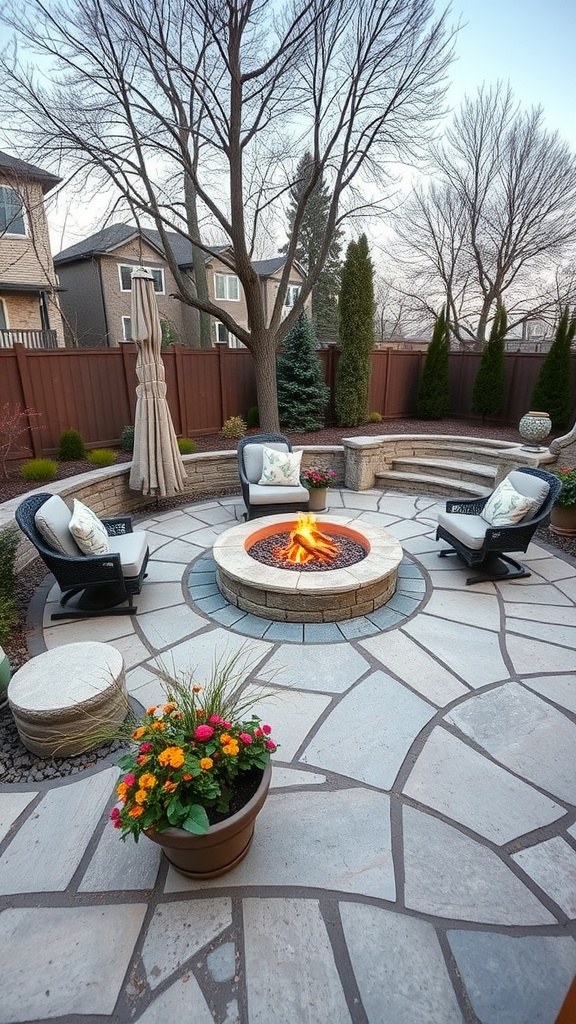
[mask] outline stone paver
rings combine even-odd
[[[576,967],[576,805],[576,679],[573,652],[576,623],[576,566],[532,543],[527,554],[534,576],[514,582],[466,587],[468,572],[455,558],[439,560],[434,520],[442,500],[375,491],[330,491],[329,508],[346,519],[380,525],[404,540],[396,594],[389,604],[368,616],[335,624],[280,624],[233,609],[217,592],[211,544],[244,510],[237,496],[147,515],[152,554],[137,617],[49,622],[59,591],[53,587],[43,614],[46,647],[84,640],[111,641],[126,658],[128,691],[146,707],[162,698],[158,669],[208,676],[214,661],[240,651],[250,687],[262,687],[258,711],[272,723],[278,743],[271,788],[247,859],[228,875],[202,883],[184,878],[167,865],[156,843],[121,843],[107,820],[118,769],[107,766],[62,783],[0,788],[0,937],[5,971],[0,982],[1,1018],[8,1023],[78,1018],[112,1024],[157,1024],[168,1019],[206,1024],[464,1024],[528,1024],[552,1024]]]

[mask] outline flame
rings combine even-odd
[[[298,513],[297,523],[291,533],[287,544],[274,550],[274,554],[277,558],[297,564],[304,564],[312,561],[331,562],[337,555],[339,546],[318,529],[316,517],[311,513]]]

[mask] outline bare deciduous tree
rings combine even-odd
[[[282,5],[267,0],[135,0],[8,0],[2,15],[26,49],[42,54],[41,72],[22,63],[14,41],[0,57],[0,100],[5,115],[17,117],[19,139],[27,139],[32,151],[61,161],[59,166],[112,185],[137,221],[157,227],[181,301],[219,320],[248,347],[254,358],[261,426],[277,430],[276,345],[295,322],[322,269],[334,231],[355,206],[370,207],[360,196],[363,182],[384,186],[389,163],[418,153],[438,111],[452,44],[446,13],[436,18],[433,0],[296,0]],[[283,220],[299,157],[305,149],[311,153],[310,175],[293,216],[285,266],[271,317],[267,322],[261,287],[251,262],[256,241],[272,210]],[[315,265],[309,268],[298,300],[284,319],[283,305],[303,214],[310,193],[323,175],[331,194],[324,242]],[[248,310],[248,327],[210,300],[204,281],[204,224],[220,229],[234,255],[221,257],[242,282]],[[195,275],[184,273],[169,240],[172,231],[190,244]]]
[[[433,149],[433,170],[429,184],[417,187],[398,216],[396,227],[401,240],[401,258],[408,279],[405,294],[426,318],[435,304],[447,302],[451,330],[463,346],[483,347],[487,325],[498,305],[506,301],[510,330],[535,317],[555,319],[558,309],[557,282],[563,277],[557,271],[574,251],[576,232],[576,158],[556,134],[544,130],[542,109],[520,111],[509,88],[500,84],[491,89],[481,88],[475,99],[466,99],[446,134],[445,143]]]

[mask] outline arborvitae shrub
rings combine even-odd
[[[259,427],[259,409],[257,405],[256,405],[249,408],[246,415],[246,422],[249,429]]]
[[[59,440],[58,457],[59,461],[77,461],[86,458],[86,452],[83,438],[80,432],[74,429],[70,428],[61,433]]]
[[[369,254],[367,239],[364,234],[357,243],[352,241],[349,245],[342,273],[339,307],[339,339],[341,353],[336,377],[335,408],[339,425],[354,427],[365,423],[368,417],[371,370],[371,355],[374,339],[374,301],[373,266]]]
[[[505,394],[505,338],[507,331],[507,317],[505,308],[502,304],[497,310],[492,326],[489,339],[484,348],[473,389],[472,398],[472,412],[483,417],[492,416],[499,412],[503,405]]]
[[[432,338],[426,354],[417,399],[417,416],[422,419],[440,419],[448,414],[449,408],[449,355],[450,347],[448,326],[444,308],[436,319]]]
[[[132,453],[134,448],[134,425],[127,425],[123,427],[120,437],[120,446],[122,450],[127,452]]]
[[[576,312],[571,316],[568,306],[563,311],[557,328],[554,341],[541,367],[531,401],[531,408],[548,412],[554,429],[569,427],[572,411],[571,388],[571,346],[576,334]]]

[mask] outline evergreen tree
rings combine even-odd
[[[507,331],[507,315],[504,305],[499,305],[496,311],[489,338],[483,350],[472,394],[472,412],[483,417],[495,415],[503,406],[505,394],[505,338]]]
[[[449,413],[449,354],[450,348],[449,333],[445,309],[443,308],[436,320],[432,338],[426,354],[417,399],[417,416],[423,419],[440,419]]]
[[[332,236],[324,266],[317,283],[312,290],[312,315],[319,344],[338,340],[338,296],[340,288],[341,258],[340,230],[336,229]],[[307,273],[318,263],[323,243],[330,202],[330,193],[321,175],[308,199],[298,235],[295,258]],[[312,167],[312,156],[308,150],[298,164],[295,183],[291,191],[291,204],[288,211],[288,234],[291,233],[298,201],[302,193],[309,185]],[[286,252],[287,246],[282,251]]]
[[[323,368],[316,350],[316,339],[313,325],[303,311],[298,320],[286,337],[283,344],[283,356],[278,360],[277,375],[277,388],[280,425],[285,429],[303,431],[321,429],[324,425],[324,411],[329,399],[329,390],[324,381]]]
[[[342,274],[339,308],[339,337],[341,353],[336,377],[335,402],[337,420],[340,425],[357,426],[367,421],[369,409],[369,396],[371,369],[371,353],[374,341],[374,273],[366,236],[362,235],[358,242],[351,242],[348,247]]]
[[[572,411],[571,388],[571,346],[576,334],[576,311],[571,316],[568,306],[563,311],[557,328],[554,341],[541,367],[535,388],[532,395],[531,404],[532,409],[548,412],[552,422],[552,427],[556,429],[569,426]]]

